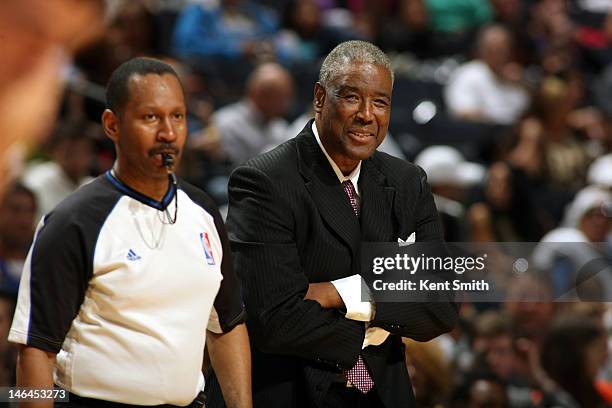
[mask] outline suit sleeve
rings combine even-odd
[[[295,190],[272,179],[258,169],[243,165],[232,173],[229,184],[230,204],[228,218],[228,228],[234,252],[235,266],[242,281],[249,320],[249,332],[257,348],[266,353],[290,355],[331,365],[339,369],[352,367],[357,359],[364,338],[365,328],[363,323],[346,319],[340,311],[324,309],[315,301],[304,300],[309,282],[302,268],[295,239],[294,218],[299,216],[289,203],[300,201],[295,197],[288,199]]]
[[[427,302],[377,303],[375,317],[371,322],[372,326],[380,327],[394,334],[415,339],[419,341],[427,341],[451,330],[454,326],[458,318],[457,307],[451,294],[439,293],[441,299],[433,302]],[[418,198],[414,206],[416,241],[443,242],[443,237],[433,197],[424,171],[419,168]]]

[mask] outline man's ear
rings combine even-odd
[[[325,88],[318,82],[315,83],[314,92],[314,110],[316,113],[320,113],[322,111],[325,100],[326,94]]]
[[[109,109],[105,109],[102,115],[102,125],[105,132],[108,137],[115,142],[117,142],[119,137],[118,123],[118,119],[114,112]]]

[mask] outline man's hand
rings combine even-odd
[[[341,297],[334,286],[331,282],[322,282],[318,283],[310,283],[304,299],[313,300],[317,301],[323,308],[329,309],[334,308],[338,309],[345,308],[345,305]]]
[[[207,334],[207,344],[211,362],[221,388],[227,408],[252,408],[251,363],[251,357],[249,341],[246,325],[242,323],[233,328],[232,330],[226,333],[216,334],[209,331]]]

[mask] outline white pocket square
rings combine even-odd
[[[414,231],[413,233],[406,238],[406,240],[403,240],[400,238],[397,239],[399,247],[411,245],[416,242],[416,235]]]

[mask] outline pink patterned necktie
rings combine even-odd
[[[349,199],[352,208],[356,216],[359,217],[360,214],[359,197],[357,194],[353,184],[350,180],[346,180],[342,182],[343,188]]]
[[[359,355],[357,362],[351,369],[345,372],[345,376],[350,383],[362,393],[365,394],[369,392],[374,386],[374,382],[369,372],[366,364],[361,355]],[[359,217],[360,213],[359,198],[354,187],[354,186],[350,180],[345,180],[342,185],[348,197],[356,217]]]
[[[367,394],[374,386],[374,382],[370,374],[367,365],[360,354],[356,363],[350,370],[346,371],[345,375],[348,381],[363,394]]]

